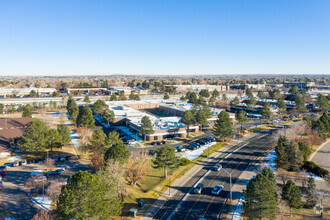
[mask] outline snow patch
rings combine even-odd
[[[196,158],[202,154],[207,148],[212,146],[217,143],[216,142],[212,142],[199,148],[195,150],[187,150],[184,152],[177,153],[183,158],[186,158],[190,160],[192,160]]]
[[[268,167],[270,167],[274,172],[276,168],[276,161],[275,163],[276,157],[276,153],[274,149],[273,151],[272,151],[266,156],[265,160]]]
[[[79,135],[75,132],[77,131],[74,131],[70,130],[71,138],[71,142],[74,147],[78,147],[78,149],[81,145],[82,144],[78,141]]]
[[[243,210],[243,203],[245,200],[245,198],[243,197],[241,197],[237,205],[232,219],[235,220],[243,220],[243,217],[241,217]]]
[[[8,161],[13,161],[18,160],[22,157],[20,156],[15,156],[5,159]]]
[[[33,198],[32,196],[32,201],[37,205],[42,208],[48,210],[48,211],[51,210],[51,204],[52,200],[48,197],[40,195],[38,196]]]

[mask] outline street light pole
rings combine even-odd
[[[230,173],[224,169],[223,170],[229,175],[230,179],[230,198],[232,202],[232,184],[231,177],[231,173]]]

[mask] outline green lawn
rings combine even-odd
[[[257,127],[247,130],[254,133],[259,132],[263,130],[267,129],[270,127],[267,125],[262,125]]]

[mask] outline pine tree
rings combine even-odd
[[[166,99],[170,99],[170,97],[168,93],[166,93],[163,98]]]
[[[246,91],[247,98],[248,97],[251,99],[253,96],[252,92],[250,88],[247,88]]]
[[[316,188],[315,179],[313,177],[309,177],[308,180],[307,193],[307,197],[306,206],[309,208],[314,208],[318,201],[318,198]]]
[[[146,140],[146,136],[154,133],[153,127],[151,122],[148,116],[144,116],[141,120],[141,126],[140,130],[143,136],[144,136],[144,140]]]
[[[53,150],[53,148],[59,148],[61,145],[61,138],[59,134],[58,130],[54,129],[50,129],[48,132],[48,139],[47,137],[48,144],[48,148],[50,148],[52,152]]]
[[[307,110],[305,104],[305,103],[301,95],[297,94],[299,95],[296,95],[295,100],[295,106],[299,113],[307,112],[305,111]]]
[[[170,167],[174,167],[178,165],[179,163],[179,159],[175,154],[175,149],[168,146],[164,146],[157,149],[157,153],[156,157],[153,161],[155,167],[160,168],[164,168],[164,176],[166,179],[167,175],[167,168]]]
[[[181,119],[181,122],[185,124],[187,128],[187,137],[189,137],[190,129],[190,125],[194,124],[195,122],[195,118],[192,112],[188,110],[187,112],[186,110]]]
[[[69,129],[67,125],[61,124],[63,125],[59,125],[57,129],[59,133],[61,141],[60,140],[61,146],[63,146],[70,143],[71,141],[71,135]]]
[[[45,151],[48,146],[48,134],[49,128],[46,123],[38,120],[30,122],[28,126],[20,140],[18,145],[21,150],[27,152],[38,152]]]
[[[290,216],[292,216],[292,208],[300,208],[301,206],[301,192],[299,188],[295,184],[292,180],[289,180],[283,188],[282,193],[282,199],[287,201],[290,207]]]
[[[233,106],[237,106],[240,102],[237,96],[231,101],[230,105],[231,104]]]
[[[218,118],[216,121],[214,125],[213,132],[215,136],[220,136],[218,137],[225,138],[231,136],[233,133],[232,125],[231,123],[231,119],[229,118],[229,114],[225,111],[221,111],[219,115],[218,114]]]
[[[89,106],[84,106],[79,109],[79,114],[77,118],[77,126],[83,126],[81,127],[87,126],[87,127],[92,129],[95,128],[95,120],[94,120],[92,111]]]
[[[103,111],[102,116],[102,121],[108,124],[109,127],[109,124],[114,122],[115,118],[115,115],[113,111],[107,108]]]
[[[263,219],[261,218],[270,219],[275,219],[276,203],[276,199],[275,195],[276,191],[275,185],[265,176],[259,173],[256,177],[250,180],[246,188],[243,192],[245,198],[245,202],[243,204],[243,212],[245,216],[249,219]]]
[[[263,109],[261,111],[262,119],[267,119],[267,120],[271,118],[272,114],[270,110],[270,103],[268,102],[264,102]]]
[[[275,187],[276,185],[276,177],[273,170],[269,167],[265,167],[262,171],[261,174],[263,175],[274,184]]]
[[[106,103],[102,100],[100,99],[98,99],[93,105],[93,111],[98,114],[101,114],[107,107]]]
[[[118,142],[120,143],[117,143],[108,148],[104,156],[104,158],[106,162],[111,159],[113,159],[120,162],[122,164],[124,164],[127,160],[129,158],[130,154],[128,151],[127,147],[122,142]]]
[[[328,112],[329,108],[329,101],[326,96],[325,96],[320,93],[318,95],[317,104],[322,111],[324,112]]]
[[[287,108],[285,103],[283,99],[281,99],[277,101],[277,103],[279,110],[278,109],[280,116],[284,116],[282,115],[286,114],[287,111],[286,110]]]
[[[102,153],[106,151],[108,146],[107,137],[105,133],[104,133],[102,129],[98,129],[93,132],[92,136],[89,141],[89,146],[87,147],[93,151],[101,152]]]
[[[84,99],[84,102],[89,103],[90,103],[90,100],[88,95],[86,95]]]
[[[214,89],[212,93],[213,98],[214,97],[217,97],[221,94],[216,90],[218,89]]]
[[[275,162],[276,160],[277,168],[281,168],[285,170],[287,170],[289,167],[289,163],[288,158],[286,153],[286,149],[287,147],[290,143],[286,136],[281,136],[278,141],[276,148],[275,146],[276,157]]]
[[[32,108],[29,104],[25,106],[22,114],[22,117],[32,117],[32,112],[31,108]]]
[[[75,124],[79,113],[79,109],[77,105],[77,104],[74,99],[70,96],[67,101],[67,111],[69,115],[70,120],[74,122]]]

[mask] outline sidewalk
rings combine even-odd
[[[185,183],[191,179],[195,174],[205,167],[205,162],[209,163],[211,161],[215,158],[220,156],[223,153],[228,151],[229,149],[238,144],[246,141],[258,135],[258,133],[250,133],[240,140],[233,140],[228,144],[224,147],[218,151],[213,153],[207,158],[206,158],[197,164],[183,175],[183,176],[178,179],[172,184],[171,190],[171,194],[169,197],[169,189],[166,190],[158,199],[144,214],[140,219],[145,220],[149,220],[153,218],[157,213],[171,197],[175,195]]]

